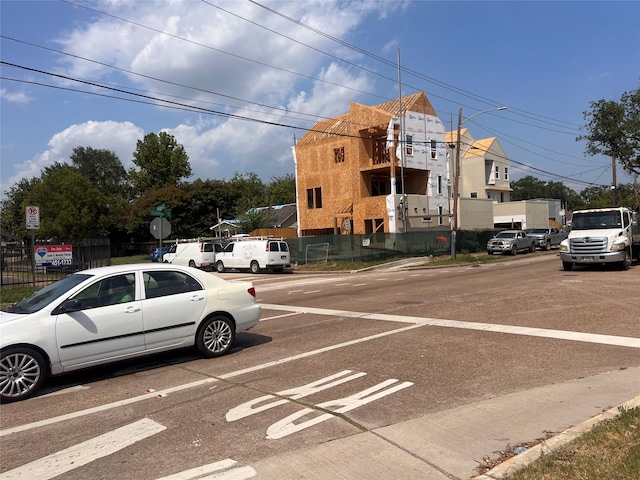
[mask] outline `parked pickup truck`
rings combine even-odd
[[[566,238],[568,234],[555,227],[548,227],[546,228],[535,228],[528,231],[527,236],[535,239],[535,244],[537,248],[549,251],[553,247],[559,247],[562,240]]]
[[[534,238],[528,237],[525,231],[521,230],[506,230],[500,232],[487,242],[487,252],[490,256],[495,253],[501,253],[515,255],[520,251],[527,250],[525,251],[534,252],[536,247]]]

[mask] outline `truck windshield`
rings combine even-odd
[[[576,214],[573,215],[571,227],[574,230],[605,229],[618,228],[622,226],[622,222],[621,213],[617,211],[613,211],[609,212],[591,212]]]

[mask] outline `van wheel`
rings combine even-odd
[[[225,269],[224,265],[222,261],[218,261],[215,266],[218,273],[224,273]]]
[[[195,261],[191,260],[190,260],[188,265],[190,266],[188,267],[192,267],[195,268],[196,266]]]
[[[220,315],[216,315],[205,320],[200,327],[196,335],[196,346],[199,352],[206,358],[212,358],[221,356],[228,352],[234,343],[235,337],[235,328],[233,322],[225,316]]]
[[[252,261],[250,265],[250,269],[251,273],[255,274],[259,273],[260,269],[259,263],[258,262],[254,260],[255,261]]]

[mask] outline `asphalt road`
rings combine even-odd
[[[229,355],[209,361],[188,350],[71,374],[51,380],[41,396],[0,407],[0,478],[130,479],[248,479],[407,478],[461,479],[473,476],[483,459],[503,447],[561,431],[640,394],[640,320],[639,309],[640,265],[628,271],[594,268],[564,272],[557,254],[537,252],[478,266],[323,274],[262,274],[224,273],[225,279],[252,279],[263,307],[262,322],[250,332],[239,335],[237,346]]]

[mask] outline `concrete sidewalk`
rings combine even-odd
[[[500,478],[550,450],[554,449],[588,430],[598,421],[616,415],[616,411],[604,412],[623,404],[627,409],[640,405],[640,366],[558,384],[546,386],[431,414],[423,417],[267,459],[252,465],[258,475],[253,478],[275,480],[300,479],[312,480],[341,479],[403,479],[468,479],[477,475],[484,457],[498,457],[495,453],[519,443],[532,442],[552,432],[553,437],[506,462],[480,477],[484,480]]]

